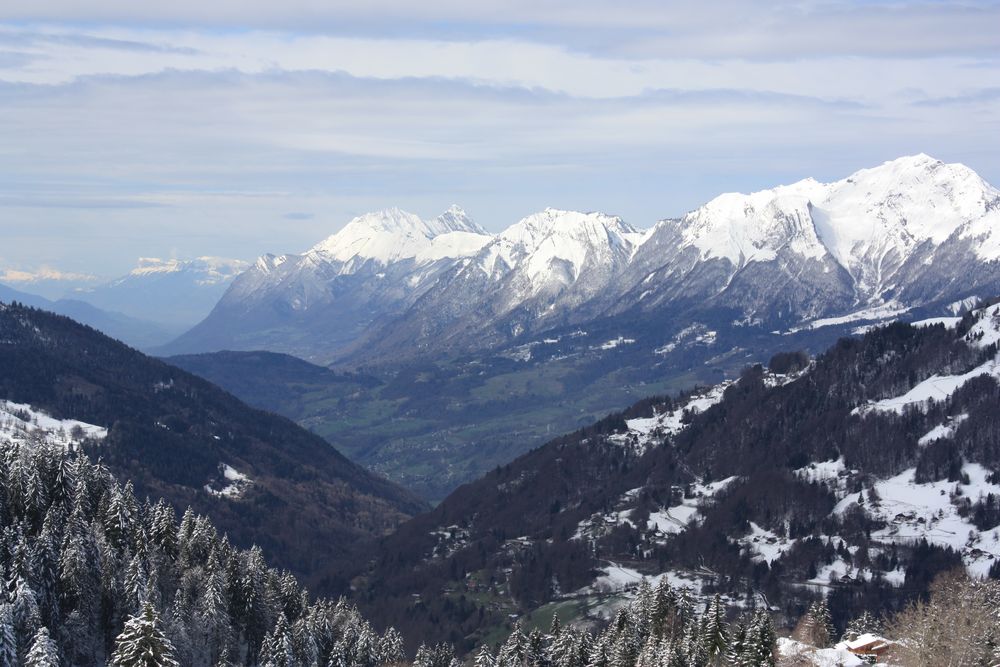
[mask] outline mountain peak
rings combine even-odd
[[[485,230],[475,222],[463,208],[453,203],[447,210],[436,218],[431,224],[432,227],[437,234],[453,232],[465,232],[479,234],[488,234]]]
[[[488,236],[460,207],[452,206],[443,215],[426,222],[416,215],[394,207],[364,214],[353,219],[341,230],[313,247],[305,254],[321,259],[348,262],[355,259],[363,261],[372,260],[382,264],[388,264],[399,260],[428,257],[440,258],[433,248],[435,238],[454,232],[463,232],[477,235]],[[456,244],[444,244],[449,247]],[[462,247],[469,244],[458,244]]]
[[[506,230],[500,235],[514,240],[516,239],[522,242],[539,241],[550,235],[579,234],[577,233],[604,235],[609,233],[620,236],[635,233],[635,229],[618,217],[599,212],[582,212],[548,207],[542,211],[528,216]]]

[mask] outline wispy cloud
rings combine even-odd
[[[937,107],[963,105],[971,105],[996,102],[1000,99],[1000,87],[988,87],[957,95],[948,96],[923,99],[913,102],[914,106],[933,107]]]
[[[26,2],[7,0],[0,7],[0,217],[7,253],[80,271],[113,255],[124,270],[135,256],[167,253],[250,257],[265,251],[300,251],[365,209],[397,204],[430,216],[457,200],[494,230],[544,205],[611,210],[641,226],[696,206],[719,191],[758,188],[811,175],[828,179],[906,153],[926,152],[975,167],[988,179],[1000,180],[1000,156],[984,137],[997,136],[1000,81],[1000,2],[790,0],[767,4],[721,0],[696,4],[641,0],[614,4],[592,0],[415,3],[398,0],[346,3],[311,0],[142,3],[120,0]]]

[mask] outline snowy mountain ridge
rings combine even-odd
[[[328,360],[359,354],[383,358],[423,351],[491,348],[562,326],[579,326],[595,319],[628,317],[639,324],[649,316],[677,319],[681,310],[726,311],[730,321],[777,330],[801,330],[805,322],[828,321],[888,304],[900,311],[1000,290],[1000,193],[965,165],[944,163],[922,154],[896,159],[828,184],[811,178],[751,194],[725,193],[679,219],[665,219],[643,232],[614,215],[549,208],[525,217],[496,235],[488,234],[457,205],[430,221],[394,207],[360,216],[301,255],[265,255],[235,282],[212,316],[168,351],[183,352],[254,346]],[[326,310],[323,335],[293,333],[294,343],[273,332],[291,324],[286,313]],[[328,328],[351,311],[349,330],[330,337]],[[239,313],[245,324],[225,320],[225,313]]]
[[[127,275],[112,282],[112,284],[120,284],[133,278],[140,278],[157,274],[172,274],[184,272],[195,274],[195,280],[198,284],[207,285],[212,285],[229,281],[250,266],[248,262],[242,260],[209,256],[202,256],[191,260],[165,259],[146,257],[139,257],[136,266]]]
[[[120,312],[137,319],[157,323],[174,335],[204,318],[223,295],[235,278],[251,266],[248,262],[238,259],[209,256],[203,256],[192,259],[166,259],[142,256],[127,274],[103,284],[76,290],[72,297],[106,310]]]
[[[685,243],[698,249],[703,259],[724,258],[739,269],[751,262],[773,261],[785,246],[804,259],[821,259],[828,254],[853,277],[861,299],[881,299],[893,286],[894,274],[924,242],[936,248],[953,236],[980,241],[974,252],[981,261],[1000,260],[1000,237],[993,233],[1000,221],[1000,192],[963,164],[947,164],[923,154],[895,159],[873,168],[863,169],[840,181],[824,184],[810,178],[792,184],[745,195],[737,193],[724,194],[677,221],[663,221],[661,225],[678,224]]]
[[[405,259],[414,259],[419,263],[448,258],[457,258],[475,254],[491,237],[459,207],[454,205],[434,220],[425,221],[414,214],[403,211],[395,207],[365,214],[352,219],[344,228],[312,247],[303,255],[325,261],[343,262],[346,266],[370,260],[385,265]]]

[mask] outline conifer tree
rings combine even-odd
[[[497,662],[498,667],[520,667],[525,664],[526,658],[528,654],[528,639],[523,631],[521,621],[516,621],[511,633],[504,644],[501,648],[498,655]]]
[[[496,667],[496,660],[489,648],[485,645],[483,645],[476,655],[474,662],[474,667]]]
[[[868,611],[866,610],[858,617],[849,622],[844,634],[843,639],[847,641],[853,641],[860,635],[868,633],[878,635],[883,631],[881,622]]]
[[[829,647],[833,642],[834,632],[827,602],[823,599],[812,603],[807,611],[798,624],[792,636],[799,641],[821,648]]]
[[[16,637],[13,618],[13,611],[12,606],[8,603],[0,603],[0,667],[15,667],[18,663]]]
[[[179,663],[174,659],[174,647],[162,631],[162,622],[151,604],[147,602],[140,613],[128,619],[122,632],[117,638],[114,652],[109,663],[110,667],[178,667]]]
[[[701,634],[701,642],[704,655],[711,661],[720,662],[725,655],[728,642],[725,620],[725,610],[720,597],[717,593],[713,598],[705,612]]]
[[[561,630],[551,646],[551,661],[554,667],[581,667],[580,654],[580,641],[575,631],[571,627],[560,629]]]
[[[404,645],[404,638],[395,628],[389,627],[379,639],[378,651],[381,665],[393,665],[401,663],[405,660]]]
[[[742,657],[742,664],[746,667],[775,667],[774,649],[776,638],[771,617],[766,610],[760,609],[754,613],[747,631],[745,646]]]
[[[294,667],[297,663],[291,634],[284,614],[278,616],[277,622],[273,630],[265,639],[260,652],[260,663],[262,667]]]
[[[557,639],[561,631],[561,625],[558,614],[556,611],[553,615],[549,630],[549,634],[553,639]]]
[[[60,663],[58,655],[58,650],[54,641],[50,638],[48,628],[43,626],[38,631],[35,636],[25,662],[26,667],[59,667]]]

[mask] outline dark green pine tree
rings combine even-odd
[[[116,640],[116,645],[109,664],[113,667],[180,667],[174,656],[174,647],[162,631],[162,622],[150,603],[146,603],[139,614],[128,619],[123,630]]]

